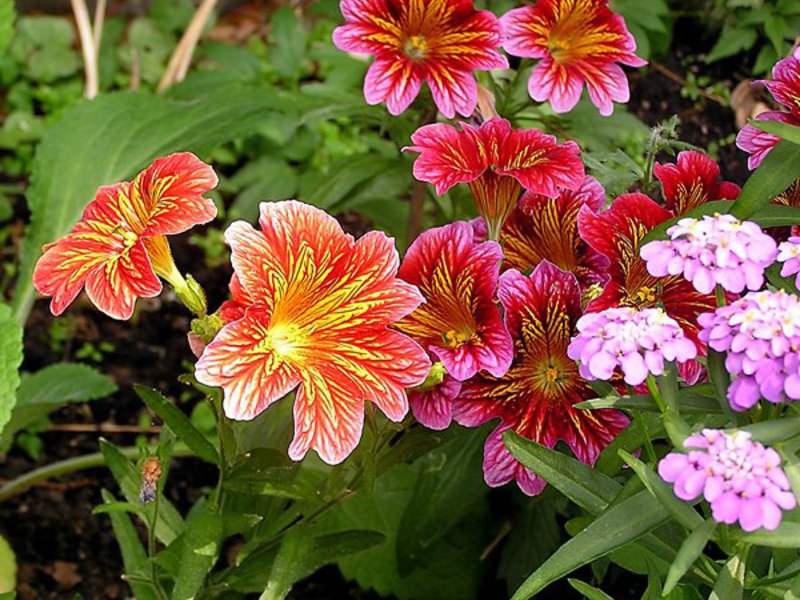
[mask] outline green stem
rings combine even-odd
[[[725,294],[723,288],[718,284],[715,289],[716,299],[718,307],[722,307],[726,305],[726,301]]]
[[[156,594],[160,600],[168,600],[164,591],[159,583],[157,567],[155,562],[156,550],[156,531],[159,515],[159,508],[161,491],[157,483],[155,498],[153,504],[152,516],[149,520],[148,525],[148,555],[150,566],[150,583]]]
[[[228,462],[228,448],[226,443],[227,433],[226,429],[229,425],[224,413],[222,399],[218,394],[212,400],[217,416],[217,429],[218,433],[220,450],[219,473],[219,477],[213,500],[217,512],[221,513],[223,500],[224,486],[227,478]]]
[[[88,469],[106,466],[106,460],[101,452],[90,454],[60,461],[39,468],[29,472],[4,484],[0,489],[0,504],[24,492],[38,483],[53,478]],[[134,460],[140,456],[141,449],[137,447],[121,448],[121,453],[129,459]],[[173,452],[173,456],[177,458],[195,456],[186,446],[178,445]]]
[[[633,414],[635,422],[637,423],[642,433],[646,452],[649,462],[654,465],[657,461],[657,456],[645,422],[642,415],[641,411],[634,411]]]
[[[663,397],[654,377],[652,375],[648,375],[646,382],[649,391],[655,402],[662,413],[666,413],[668,409]]]

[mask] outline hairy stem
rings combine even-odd
[[[88,10],[85,0],[71,0],[72,7],[76,22],[80,39],[85,71],[85,97],[91,99],[97,96],[99,89],[99,82],[96,45]]]

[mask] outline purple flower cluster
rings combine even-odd
[[[697,352],[695,344],[685,336],[680,326],[661,309],[639,309],[627,308],[609,308],[601,312],[587,314],[581,317],[576,324],[579,333],[568,346],[568,357],[580,361],[579,369],[581,376],[587,379],[610,380],[617,366],[621,368],[626,383],[639,386],[649,374],[658,375],[664,374],[664,360],[684,362],[696,358]]]
[[[781,243],[778,248],[779,252],[776,260],[784,264],[781,271],[781,276],[786,277],[800,273],[800,237],[792,236],[786,241]],[[800,285],[800,275],[795,281]]]
[[[686,217],[667,230],[670,240],[650,242],[641,248],[640,255],[645,260],[649,273],[657,277],[682,274],[684,278],[691,282],[697,291],[704,294],[711,293],[717,284],[729,292],[739,293],[746,289],[759,290],[764,282],[764,270],[774,262],[777,254],[776,242],[762,231],[757,224],[747,221],[742,222],[728,214],[705,216],[700,220]]]
[[[752,440],[749,433],[741,431],[729,434],[719,430],[706,429],[699,434],[688,437],[684,443],[689,454],[671,453],[661,460],[658,466],[659,475],[666,481],[674,484],[674,493],[679,499],[693,501],[702,494],[711,507],[714,520],[731,525],[738,521],[744,531],[753,531],[760,528],[774,530],[779,526],[782,516],[781,510],[792,510],[796,505],[796,500],[790,489],[789,481],[781,466],[781,459],[776,451]]]
[[[750,293],[733,303],[719,308],[713,313],[704,313],[697,318],[702,329],[698,336],[713,349],[720,352],[727,352],[726,368],[735,379],[728,389],[727,396],[733,410],[743,411],[753,407],[762,396],[774,404],[800,399],[800,298],[784,292],[763,291]]]

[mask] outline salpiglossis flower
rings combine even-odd
[[[697,292],[691,284],[679,275],[658,278],[650,274],[639,252],[642,239],[651,229],[672,217],[671,213],[643,194],[633,193],[618,197],[606,211],[598,213],[587,207],[582,208],[578,217],[578,225],[581,237],[594,249],[608,258],[610,262],[609,272],[610,278],[601,295],[593,300],[586,309],[591,313],[618,306],[627,306],[640,309],[662,307],[669,316],[676,320],[688,337],[698,344],[698,351],[703,356],[704,350],[698,339],[697,315],[713,310],[717,306],[714,296]],[[693,365],[689,362],[683,365],[682,374],[688,375],[685,365]]]
[[[508,68],[507,58],[499,51],[502,40],[502,28],[495,14],[484,10],[475,10],[472,0],[341,0],[341,10],[347,23],[334,31],[333,41],[340,50],[375,55],[375,60],[369,68],[364,85],[365,98],[370,105],[385,102],[390,113],[396,115],[404,112],[417,96],[423,82],[427,82],[439,110],[448,118],[453,118],[456,112],[466,117],[472,114],[477,104],[478,92],[474,71]]]
[[[252,419],[274,402],[296,389],[294,408],[295,434],[288,453],[296,461],[313,448],[323,460],[333,465],[345,459],[358,444],[363,426],[365,401],[372,401],[393,421],[400,421],[408,411],[406,389],[422,383],[432,366],[425,352],[415,341],[388,327],[414,310],[424,300],[417,289],[396,277],[399,259],[392,240],[379,232],[370,232],[357,241],[343,232],[337,221],[320,210],[297,201],[261,204],[260,232],[245,222],[234,222],[224,234],[231,247],[238,306],[228,305],[226,317],[241,317],[224,326],[196,364],[197,381],[224,389],[224,410],[228,417],[241,420]]]
[[[581,290],[574,275],[565,272],[544,261],[527,277],[512,269],[501,274],[498,295],[505,310],[506,322],[514,342],[515,356],[510,369],[503,377],[495,377],[482,373],[462,385],[461,392],[453,404],[453,415],[456,421],[467,426],[478,426],[493,419],[501,419],[500,425],[487,438],[484,453],[484,475],[488,486],[499,486],[513,480],[529,495],[538,494],[546,483],[528,470],[509,453],[502,442],[502,432],[509,430],[551,448],[562,439],[582,461],[592,465],[601,451],[629,422],[622,412],[611,410],[588,411],[573,408],[574,404],[597,396],[588,382],[579,375],[578,365],[566,355],[571,338],[577,333],[575,326],[581,314]]]
[[[465,381],[483,369],[495,376],[502,376],[508,370],[513,354],[512,342],[494,299],[503,252],[496,242],[475,242],[471,224],[464,222],[458,222],[424,232],[407,251],[397,276],[419,289],[425,300],[414,312],[397,323],[396,327],[413,338],[438,360],[442,362],[448,374],[457,381]],[[433,400],[443,400],[442,390],[434,388],[438,395]],[[452,385],[444,391],[449,393],[458,390]]]
[[[635,55],[636,43],[626,26],[624,19],[609,8],[607,0],[539,0],[532,6],[526,6],[512,10],[501,18],[506,34],[505,50],[511,55],[536,59],[540,59],[530,78],[528,88],[530,96],[537,101],[549,101],[554,111],[561,113],[570,111],[578,102],[585,85],[592,102],[605,117],[613,113],[613,102],[628,102],[630,94],[627,78],[619,64],[635,67],[642,67],[647,62]]]
[[[117,319],[131,318],[137,297],[156,297],[162,289],[159,275],[177,287],[185,287],[186,283],[174,264],[166,237],[186,231],[196,225],[212,221],[217,211],[213,201],[202,196],[217,185],[217,178],[212,168],[190,153],[181,153],[158,159],[132,181],[99,188],[94,199],[87,207],[70,234],[47,246],[34,271],[33,284],[40,293],[52,297],[51,310],[55,315],[60,315],[84,287],[90,300],[103,312]]]
[[[721,172],[717,163],[704,153],[696,151],[679,152],[676,163],[655,164],[653,172],[662,185],[666,208],[676,216],[682,215],[710,201],[723,200],[734,200],[739,196],[740,188],[734,183],[720,180]]]
[[[447,124],[434,124],[422,127],[412,135],[413,145],[405,150],[421,153],[414,163],[414,175],[419,180],[433,184],[440,196],[458,183],[469,184],[479,215],[486,221],[490,240],[498,240],[501,227],[525,190],[550,197],[557,196],[561,189],[576,189],[582,184],[585,175],[579,148],[572,140],[559,145],[555,137],[534,129],[514,129],[507,120],[497,117],[485,122],[479,127],[464,123],[460,129]]]

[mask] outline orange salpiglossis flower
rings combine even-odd
[[[414,310],[424,300],[416,288],[395,277],[400,262],[392,240],[379,232],[370,232],[357,241],[343,232],[336,220],[320,210],[298,201],[261,204],[260,232],[245,222],[234,222],[225,233],[236,275],[232,287],[236,296],[225,308],[223,318],[233,318],[206,348],[196,366],[197,381],[224,389],[224,409],[228,418],[250,420],[297,387],[294,409],[295,435],[288,452],[291,458],[298,461],[312,448],[329,464],[337,464],[346,458],[358,444],[363,426],[365,401],[373,401],[392,421],[400,421],[408,411],[406,389],[424,382],[432,364],[419,344],[389,327]]]
[[[205,312],[205,300],[200,289],[191,280],[187,282],[176,268],[165,236],[184,232],[196,225],[210,222],[217,214],[214,202],[202,196],[215,187],[218,180],[212,168],[190,153],[178,153],[157,160],[132,181],[99,188],[95,198],[87,207],[72,232],[46,247],[35,268],[33,282],[38,292],[52,297],[51,310],[55,315],[60,315],[84,287],[90,300],[103,312],[117,319],[130,319],[137,297],[155,297],[162,289],[158,276],[168,281],[187,305],[197,313]]]

